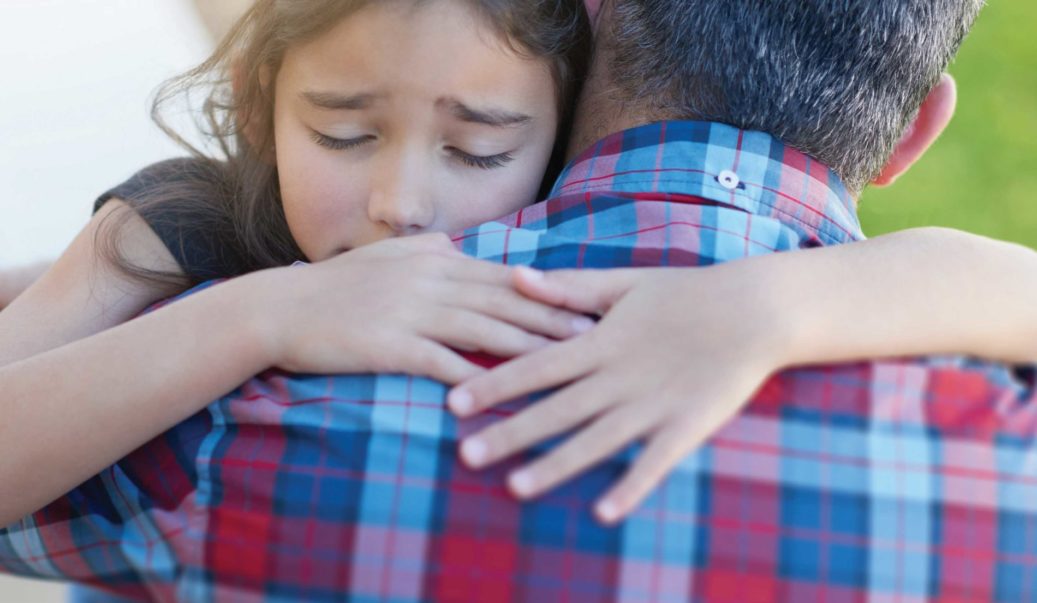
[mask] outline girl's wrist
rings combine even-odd
[[[739,290],[734,297],[744,306],[740,313],[746,318],[743,326],[752,345],[750,352],[760,359],[774,372],[812,361],[813,351],[816,346],[811,334],[815,327],[809,304],[805,302],[803,294],[795,285],[795,280],[785,272],[790,263],[781,258],[768,256],[748,259],[723,265],[732,271],[738,271],[738,275],[717,275],[739,284]]]
[[[236,297],[240,302],[236,318],[243,337],[260,352],[267,369],[282,364],[285,350],[284,334],[286,330],[285,317],[292,313],[292,305],[288,299],[295,286],[290,280],[292,268],[274,268],[251,273],[228,283],[227,293]]]

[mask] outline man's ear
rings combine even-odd
[[[886,186],[891,184],[911,167],[927,150],[945,129],[953,116],[956,104],[957,93],[955,80],[948,74],[943,74],[939,82],[932,90],[922,104],[914,121],[907,128],[891,157],[882,171],[872,184],[878,186]]]

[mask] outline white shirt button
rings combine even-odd
[[[718,174],[717,179],[720,184],[725,188],[729,190],[734,190],[738,188],[741,181],[737,174],[730,170],[724,170]]]

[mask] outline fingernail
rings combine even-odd
[[[474,408],[474,399],[470,392],[464,389],[456,388],[449,393],[447,402],[452,411],[461,415],[465,415],[471,412]]]
[[[461,454],[463,459],[470,465],[474,467],[478,467],[485,463],[488,459],[489,451],[487,444],[483,440],[476,437],[472,437],[463,441],[461,447]]]
[[[619,508],[612,500],[606,500],[597,504],[595,512],[601,520],[606,523],[613,523],[618,519],[619,513]]]
[[[572,320],[572,329],[578,334],[585,333],[593,329],[596,324],[592,319],[585,317],[579,317]]]
[[[509,485],[512,491],[520,497],[526,497],[533,493],[535,486],[535,482],[532,473],[527,470],[520,470],[511,474],[508,479]]]
[[[524,266],[520,266],[516,270],[522,272],[525,277],[531,280],[542,280],[544,276],[543,272],[529,267]]]

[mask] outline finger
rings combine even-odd
[[[383,259],[395,259],[412,258],[452,256],[461,253],[456,250],[448,236],[441,233],[428,233],[419,235],[386,239],[359,248],[353,249],[342,255],[352,258]]]
[[[602,523],[612,524],[627,516],[636,509],[654,488],[693,450],[698,447],[713,430],[704,422],[690,424],[684,422],[665,427],[655,434],[644,449],[621,479],[603,496],[595,506],[594,512]]]
[[[444,253],[448,255],[452,255],[459,252],[450,237],[444,233],[438,232],[403,237],[396,239],[398,245],[402,248],[418,252],[423,252]]]
[[[653,420],[643,407],[632,405],[623,405],[606,414],[562,444],[533,463],[514,472],[508,478],[508,488],[520,499],[529,499],[551,489],[588,469],[621,450],[647,431]]]
[[[494,424],[480,432],[465,439],[460,446],[461,457],[470,468],[481,469],[556,435],[570,430],[600,414],[614,402],[605,379],[591,377],[580,381],[528,407],[514,416]]]
[[[512,282],[516,289],[527,297],[555,306],[569,309],[583,313],[603,314],[634,285],[640,273],[630,269],[592,270],[564,270],[543,272],[524,267],[514,269]]]
[[[566,339],[590,330],[595,325],[594,321],[580,314],[551,306],[526,298],[511,288],[479,284],[473,284],[462,288],[455,288],[450,294],[455,296],[455,304],[478,313],[491,316],[514,325],[526,331],[558,339]]]
[[[423,322],[418,328],[419,334],[444,344],[466,351],[480,351],[503,358],[513,358],[548,346],[552,341],[542,336],[530,333],[506,322],[481,314],[460,308],[443,308],[423,316]]]
[[[471,416],[508,400],[563,384],[585,376],[593,370],[597,361],[596,351],[588,335],[583,335],[573,339],[548,346],[535,352],[522,356],[466,381],[449,393],[448,402],[450,409],[457,415],[462,417]]]
[[[451,385],[455,384],[483,373],[485,369],[468,361],[458,354],[438,343],[426,339],[416,338],[400,347],[398,363],[392,363],[398,368],[392,369],[406,374],[427,377]]]
[[[479,283],[511,288],[511,276],[515,269],[509,266],[461,255],[442,258],[444,262],[443,274],[448,279],[455,281]]]

